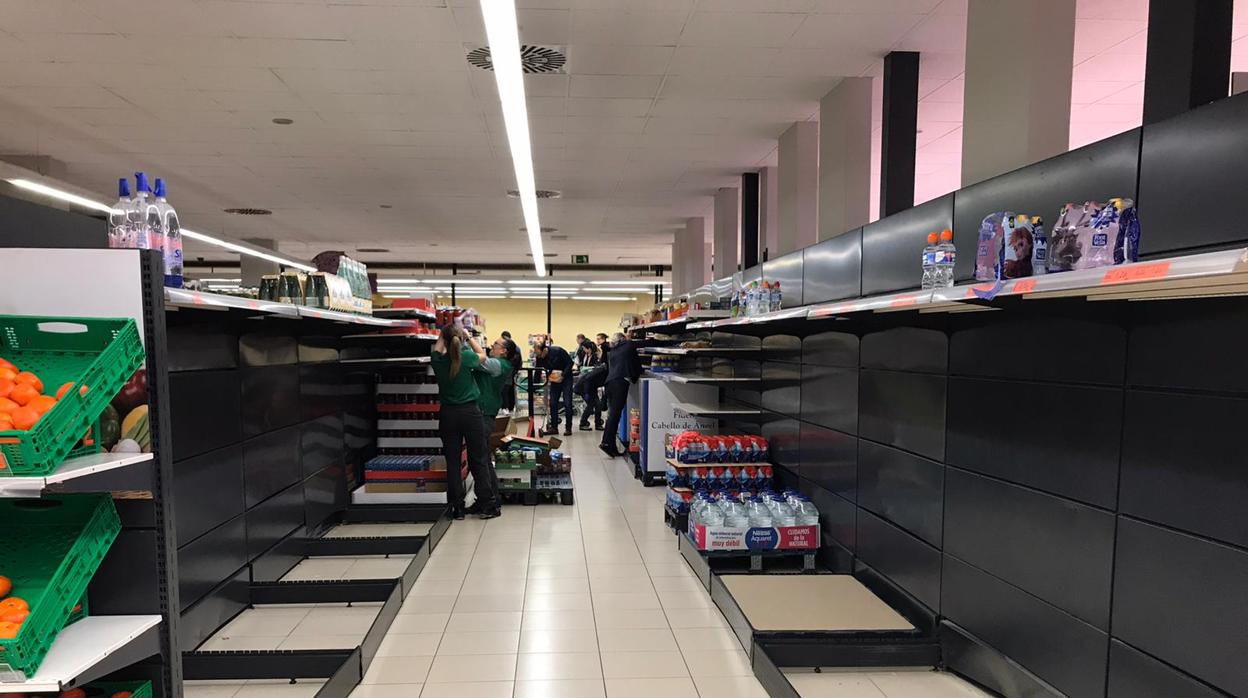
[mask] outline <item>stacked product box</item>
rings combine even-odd
[[[422,365],[418,367],[387,370],[377,384],[377,456],[365,465],[365,491],[369,493],[425,493],[446,491],[446,462],[442,452],[438,417],[440,408],[436,379],[430,367]]]
[[[571,471],[571,457],[557,448],[563,443],[556,437],[538,438],[510,435],[502,440],[503,447],[495,455],[496,471],[498,475],[501,489],[567,490],[572,488]]]
[[[765,438],[747,435],[709,435],[689,431],[669,438],[667,478],[668,482],[667,506],[675,513],[688,516],[687,534],[699,550],[751,553],[772,552],[808,552],[819,547],[820,529],[816,507],[798,493],[775,493],[773,467],[768,463],[769,453]]]

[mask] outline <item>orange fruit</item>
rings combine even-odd
[[[10,579],[4,576],[0,576],[0,600],[8,595],[12,589],[12,583]]]
[[[120,691],[112,694],[111,698],[131,698],[133,692],[127,691]]]
[[[33,409],[41,415],[45,414],[57,404],[57,399],[46,395],[39,395],[27,405]]]
[[[0,380],[0,398],[8,398],[12,391],[17,384],[10,380]]]
[[[26,405],[39,396],[40,392],[32,385],[24,383],[18,383],[14,388],[9,397],[12,400],[16,402],[20,405]]]
[[[23,383],[31,385],[39,392],[42,393],[44,386],[43,382],[33,373],[28,371],[24,371],[17,374],[13,380],[19,384]]]
[[[0,379],[12,381],[16,381],[15,380],[18,374],[18,372],[12,368],[0,368]]]
[[[86,691],[80,688],[74,688],[63,691],[59,694],[59,698],[86,698]]]
[[[20,407],[21,405],[9,398],[0,398],[0,412],[10,413]]]
[[[29,615],[29,611],[12,611],[0,614],[0,622],[10,622],[20,624],[24,622]]]
[[[8,597],[0,601],[0,613],[6,613],[10,611],[29,611],[29,605],[25,600],[19,597]]]
[[[9,430],[13,428],[11,415],[7,412],[0,411],[0,430]]]
[[[58,389],[55,395],[57,400],[63,399],[64,397],[75,384],[71,382],[66,382]],[[0,392],[2,392],[2,386],[0,386]]]
[[[16,370],[16,367],[12,363],[5,359],[0,358],[0,368],[6,368]]]
[[[27,406],[20,407],[12,412],[11,416],[13,427],[18,430],[28,430],[36,424],[41,416],[34,408]]]
[[[18,624],[10,622],[0,621],[0,639],[12,639],[16,637],[19,631],[21,626]]]

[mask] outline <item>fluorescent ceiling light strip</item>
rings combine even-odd
[[[653,282],[641,281],[633,279],[623,280],[595,280],[588,282],[593,285],[630,286],[641,286],[650,287],[656,285],[668,285],[668,282],[657,277]]]
[[[521,62],[517,20],[514,0],[480,0],[481,8],[513,163],[518,191],[536,272],[539,277],[547,276],[540,230],[523,73]]]
[[[183,237],[219,246],[237,253],[249,255],[309,272],[316,271],[315,267],[300,263],[249,247],[230,242],[185,228],[180,228]],[[112,212],[112,207],[50,186],[24,179],[12,179],[7,180],[16,187],[98,211],[108,213]]]
[[[563,285],[574,285],[579,286],[584,285],[584,281],[564,280],[540,280],[520,279],[518,280],[510,280],[506,283],[514,285],[539,285],[543,286],[548,285],[556,286]]]
[[[272,254],[224,240],[183,227],[180,231],[183,237],[215,245],[237,253],[244,254],[309,272],[317,271],[315,267],[297,262]]]
[[[617,296],[576,295],[570,298],[574,300],[597,301],[619,301],[623,302],[634,301],[637,299],[633,297]]]
[[[502,280],[462,279],[454,277],[443,278],[424,279],[422,283],[430,284],[447,285],[451,284],[460,285],[481,285],[500,286],[506,282]]]
[[[77,195],[36,182],[24,179],[10,179],[8,182],[19,188],[34,192],[39,194],[101,212],[108,213],[112,212],[112,207]]]
[[[602,292],[613,292],[636,293],[653,293],[653,288],[640,288],[618,287],[595,287],[587,290],[595,293]]]

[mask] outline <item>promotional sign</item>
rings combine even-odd
[[[813,550],[818,548],[820,539],[819,527],[815,525],[807,525],[776,527],[745,527],[707,526],[703,524],[691,524],[690,534],[695,545],[699,550],[712,551],[745,551],[760,552],[794,550]]]
[[[641,440],[641,465],[646,472],[665,472],[667,467],[665,442],[668,435],[690,430],[712,433],[717,430],[717,421],[709,418],[690,416],[678,408],[682,404],[718,404],[718,388],[706,385],[672,383],[646,378],[641,381],[642,421],[644,431]]]

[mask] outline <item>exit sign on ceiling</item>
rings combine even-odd
[[[571,263],[579,265],[589,264],[589,255],[571,255]]]

